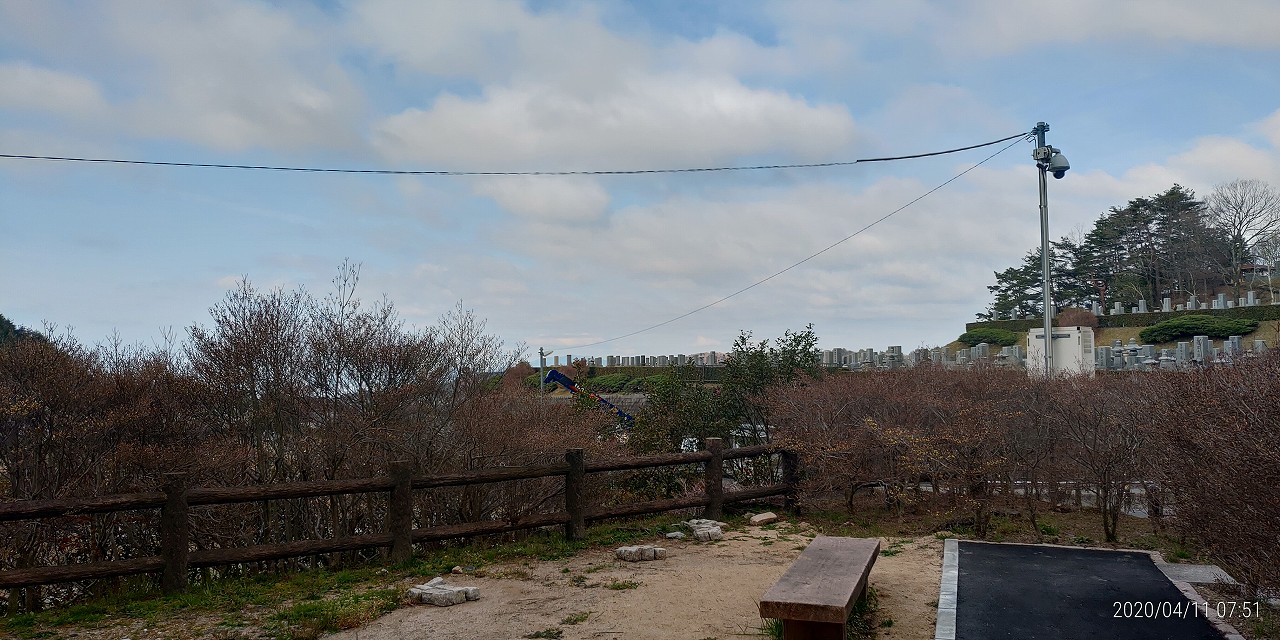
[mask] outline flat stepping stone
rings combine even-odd
[[[1234,585],[1240,584],[1217,565],[1212,565],[1157,563],[1157,567],[1171,580],[1199,584],[1209,584],[1219,582]]]

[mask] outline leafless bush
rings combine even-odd
[[[1075,307],[1070,307],[1063,310],[1055,316],[1054,320],[1055,326],[1083,326],[1095,328],[1098,326],[1098,320],[1091,310]]]
[[[543,405],[533,390],[494,378],[520,357],[487,332],[483,321],[461,306],[445,314],[434,328],[408,329],[386,299],[366,306],[355,297],[358,270],[344,264],[329,296],[319,300],[304,291],[260,291],[245,281],[211,309],[212,324],[192,327],[182,349],[145,350],[113,341],[92,349],[67,336],[11,342],[0,349],[0,490],[5,500],[72,498],[159,489],[168,472],[185,472],[196,486],[371,477],[384,474],[393,461],[410,460],[419,475],[562,461],[566,448],[584,447],[605,456],[611,446],[598,437],[607,418],[568,407]],[[383,530],[386,499],[369,494],[192,508],[193,543],[206,548],[342,536]],[[156,553],[154,513],[118,513],[0,526],[0,569],[119,559]],[[510,517],[563,508],[561,481],[548,479],[419,493],[416,527]],[[9,608],[33,608],[49,596],[32,589],[9,597]]]
[[[1116,542],[1118,521],[1130,489],[1150,473],[1148,405],[1153,399],[1135,394],[1137,383],[1134,377],[1106,377],[1090,378],[1081,376],[1059,380],[1049,397],[1047,412],[1061,436],[1059,447],[1068,465],[1067,474],[1091,487],[1096,497],[1106,541]]]
[[[916,369],[834,376],[772,391],[769,401],[778,425],[777,441],[802,452],[809,495],[843,491],[848,498],[858,487],[880,484],[900,508],[921,497],[912,493],[923,479],[942,491],[942,504],[968,509],[980,534],[995,490],[1002,483],[1010,497],[1024,502],[1035,528],[1035,508],[1044,500],[1054,503],[1065,497],[1056,489],[1061,480],[1094,493],[1107,541],[1118,540],[1119,518],[1134,487],[1146,488],[1149,509],[1154,515],[1170,504],[1176,522],[1254,585],[1280,586],[1280,557],[1274,541],[1280,538],[1280,502],[1274,489],[1280,482],[1280,355],[1187,372],[1154,372],[1133,375],[1034,380],[1017,371]],[[1164,522],[1157,516],[1150,520],[1158,531]]]
[[[1239,361],[1230,367],[1215,367],[1140,378],[1146,396],[1154,399],[1152,420],[1159,425],[1152,451],[1165,463],[1156,467],[1160,484],[1171,495],[1175,517],[1182,529],[1205,544],[1217,558],[1231,565],[1232,573],[1254,588],[1280,588],[1280,552],[1275,541],[1280,540],[1280,450],[1280,355],[1272,354],[1266,357]]]

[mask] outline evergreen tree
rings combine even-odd
[[[46,337],[39,332],[23,327],[18,327],[4,316],[0,313],[0,345],[24,339],[43,339]]]
[[[1166,296],[1181,304],[1193,293],[1204,299],[1223,283],[1223,266],[1233,259],[1231,236],[1224,229],[1211,225],[1208,208],[1191,190],[1175,184],[1169,190],[1148,198],[1135,198],[1123,207],[1113,207],[1099,217],[1092,228],[1078,241],[1066,238],[1052,244],[1054,299],[1057,306],[1087,306],[1095,300],[1105,306],[1118,301],[1126,308],[1143,299],[1152,304]],[[1039,316],[1042,302],[1039,248],[1025,255],[1022,265],[996,273],[996,284],[988,287],[995,298],[984,313],[977,314],[979,319],[989,320],[1020,316]]]

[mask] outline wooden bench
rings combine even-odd
[[[880,551],[879,539],[817,536],[784,574],[764,595],[759,605],[760,617],[783,620],[783,640],[844,640],[845,625],[854,604],[865,590],[871,569]]]

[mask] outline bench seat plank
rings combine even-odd
[[[871,568],[879,554],[880,542],[876,539],[817,536],[785,573],[765,594],[759,605],[761,618],[818,622],[844,625],[855,601],[865,588]]]

